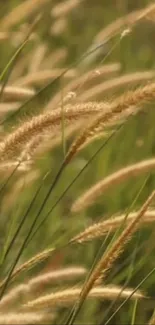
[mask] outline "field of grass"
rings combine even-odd
[[[155,114],[154,110],[155,90],[155,2],[147,0],[104,0],[4,0],[0,5],[0,234],[0,324],[92,324],[97,325],[118,324],[127,325],[155,324],[154,310],[155,306],[155,181],[154,175],[155,165]]]

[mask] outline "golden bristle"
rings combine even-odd
[[[111,187],[109,186],[113,186],[119,184],[125,180],[130,179],[132,178],[130,177],[136,177],[142,173],[145,173],[151,171],[155,169],[155,159],[148,159],[150,160],[145,160],[128,166],[117,171],[101,180],[96,184],[94,185],[88,190],[80,197],[74,202],[71,208],[72,213],[73,212],[78,212],[85,208],[86,208],[94,203],[99,196],[105,194],[103,193]]]
[[[77,301],[80,295],[81,291],[82,288],[74,288],[72,289],[68,289],[54,293],[47,295],[41,297],[34,300],[28,302],[24,307],[27,309],[32,308],[36,309],[54,307],[68,306],[68,305],[72,304]],[[133,289],[127,288],[123,290],[122,289],[121,287],[115,286],[106,286],[104,287],[96,287],[91,290],[88,295],[88,299],[93,298],[97,298],[103,300],[111,300],[115,299],[121,292],[120,298],[122,299],[127,297],[132,293]],[[145,297],[140,291],[135,293],[134,293],[132,297],[134,299],[140,298],[144,298]]]
[[[55,128],[61,126],[62,116],[61,108],[48,113],[44,113],[34,117],[29,121],[24,123],[19,127],[12,133],[5,137],[3,142],[0,143],[0,150],[1,160],[7,158],[7,159],[11,156],[16,155],[18,151],[20,151],[22,146],[29,142],[33,137],[45,132],[45,130],[49,130],[50,127],[55,133]],[[71,106],[67,106],[64,111],[65,119],[65,123],[71,123],[80,120],[85,117],[89,117],[98,112],[102,112],[107,110],[108,105],[104,103],[100,103],[96,104],[89,102],[91,103],[82,104]]]
[[[89,241],[104,236],[108,233],[114,232],[117,228],[119,228],[124,221],[126,216],[127,215],[123,214],[121,215],[112,217],[106,220],[93,224],[77,235],[69,242],[72,243],[81,243]],[[141,224],[141,226],[144,226],[149,224],[155,222],[155,210],[149,210],[147,211],[146,211],[143,217]],[[138,211],[129,214],[126,221],[127,224],[136,218],[138,213]]]
[[[81,292],[80,296],[80,300],[83,302],[94,285],[97,280],[98,280],[102,272],[102,279],[105,279],[107,273],[111,268],[116,260],[124,250],[125,246],[129,241],[136,230],[139,223],[144,215],[150,204],[155,197],[155,191],[153,191],[147,200],[143,205],[140,210],[135,219],[131,220],[131,221],[125,228],[120,235],[114,242],[112,245],[101,258],[94,268],[90,276],[86,282]]]
[[[122,112],[129,109],[131,107],[133,107],[133,112],[135,113],[139,111],[139,107],[147,101],[152,101],[155,97],[155,83],[151,83],[151,84],[145,86],[137,89],[134,91],[129,91],[123,95],[115,99],[111,104],[111,106],[109,103],[109,109],[106,113],[102,114],[98,114],[97,118],[93,120],[93,121],[79,136],[73,143],[67,154],[65,159],[65,163],[68,164],[69,162],[87,140],[96,134],[96,132],[101,132],[101,129],[107,125],[113,118],[118,116],[119,117]]]

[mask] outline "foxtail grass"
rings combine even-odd
[[[140,72],[137,72],[124,75],[117,77],[113,79],[108,80],[100,84],[95,85],[95,86],[90,88],[82,94],[81,93],[80,100],[81,101],[88,101],[100,98],[103,98],[107,92],[114,91],[121,87],[138,84],[138,83],[146,81],[150,81],[150,80],[155,78],[155,74],[154,71],[144,71]]]
[[[126,167],[122,168],[114,173],[111,174],[100,181],[96,184],[94,185],[80,197],[74,202],[71,208],[72,213],[73,212],[78,212],[85,208],[86,208],[92,205],[97,199],[99,197],[104,194],[106,190],[107,190],[112,186],[119,184],[118,185],[122,182],[126,180],[131,179],[131,177],[136,177],[144,173],[151,172],[155,167],[155,159],[153,158],[151,159],[145,160]]]
[[[139,111],[139,107],[143,105],[146,101],[150,101],[154,99],[155,97],[155,83],[150,83],[150,84],[143,87],[137,89],[133,91],[129,91],[123,95],[115,99],[109,106],[109,109],[106,114],[105,112],[97,115],[99,116],[90,123],[90,124],[73,143],[67,154],[65,159],[65,163],[68,164],[75,154],[79,151],[81,147],[84,143],[102,129],[107,126],[110,121],[115,117],[119,117],[121,113],[127,110],[131,107],[133,107],[133,110],[134,114],[138,112]]]
[[[75,318],[90,291],[93,287],[95,283],[99,278],[102,274],[102,278],[104,281],[107,274],[107,273],[112,267],[114,263],[116,260],[124,250],[126,245],[131,239],[133,234],[137,229],[137,227],[149,206],[152,201],[153,201],[155,197],[155,193],[154,190],[141,208],[136,218],[129,223],[122,232],[119,237],[115,240],[111,246],[106,252],[100,259],[95,266],[91,273],[89,277],[86,281],[81,291],[79,299],[73,310],[71,314],[68,322],[69,324],[73,324]]]
[[[28,302],[24,307],[27,309],[34,309],[47,308],[57,306],[55,307],[67,306],[77,301],[80,295],[81,289],[81,288],[74,288],[72,289],[66,289],[66,290],[47,295],[44,296]],[[88,295],[88,299],[93,298],[97,298],[103,300],[112,300],[120,293],[121,289],[120,287],[114,286],[96,287],[91,290]],[[134,290],[129,288],[128,288],[124,290],[123,290],[120,297],[122,299],[127,297]],[[146,296],[141,293],[142,292],[138,292],[133,295],[133,299],[139,298],[143,298]]]
[[[47,129],[51,128],[55,133],[55,128],[61,126],[61,109],[52,111],[51,113],[44,113],[34,117],[28,121],[24,123],[19,127],[11,134],[10,134],[4,138],[4,141],[0,143],[0,148],[1,160],[9,157],[13,155],[17,156],[16,155],[17,151],[21,150],[21,147],[27,143],[35,136],[39,135]],[[100,103],[96,104],[89,102],[91,103],[82,104],[71,106],[66,107],[64,113],[66,122],[71,123],[80,120],[84,117],[90,117],[91,115],[101,111],[106,111],[108,105],[105,103]]]
[[[107,233],[111,233],[113,232],[121,226],[124,220],[126,221],[124,222],[129,224],[130,221],[135,219],[137,217],[138,211],[137,212],[133,212],[129,214],[126,220],[125,219],[126,215],[124,214],[117,216],[112,217],[108,219],[94,224],[88,227],[83,231],[72,239],[70,242],[73,243],[77,243],[75,242],[81,243],[96,239],[101,237],[106,236]],[[155,211],[153,210],[149,210],[147,211],[146,211],[143,217],[142,221],[140,225],[141,227],[146,226],[150,224],[155,222]]]

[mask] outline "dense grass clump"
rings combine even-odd
[[[154,43],[155,27],[155,4],[149,0],[138,2],[126,0],[122,1],[80,0],[36,0],[14,1],[4,1],[0,13],[0,175],[0,231],[1,235],[0,274],[0,324],[97,324],[155,324],[154,310],[155,306],[154,298],[155,270],[154,256],[155,250],[154,236],[155,214],[155,183],[154,179],[155,161],[154,105],[155,99]]]

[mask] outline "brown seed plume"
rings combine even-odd
[[[53,253],[54,249],[55,248],[49,248],[51,249],[47,249],[40,253],[39,253],[31,258],[27,261],[17,267],[14,271],[11,276],[10,282],[15,279],[18,275],[25,271],[27,271],[34,267],[35,265],[40,263],[49,257]],[[6,277],[0,284],[0,288],[2,288],[5,283],[6,279]]]
[[[90,291],[94,285],[97,280],[98,280],[102,272],[102,276],[103,280],[106,277],[107,273],[111,268],[116,260],[120,255],[124,249],[126,244],[127,244],[136,230],[138,225],[147,209],[150,204],[155,197],[155,191],[153,191],[138,213],[137,217],[128,224],[121,234],[107,251],[101,258],[95,267],[86,283],[83,288],[80,295],[80,301],[84,301]]]
[[[93,100],[98,98],[99,99],[103,98],[108,91],[112,91],[117,89],[118,88],[123,87],[126,85],[132,84],[133,85],[137,83],[153,79],[155,78],[155,74],[154,71],[144,71],[140,72],[137,72],[124,75],[120,76],[110,80],[108,80],[100,84],[96,85],[93,87],[92,87],[83,93],[80,97],[80,101],[85,102],[83,101]]]
[[[135,114],[138,111],[136,106],[138,105],[138,107],[145,103],[146,101],[150,101],[154,99],[155,97],[155,83],[151,83],[151,84],[145,86],[137,89],[134,91],[129,91],[123,95],[115,99],[109,106],[109,110],[104,114],[98,114],[98,117],[95,119],[93,121],[83,132],[75,141],[69,150],[66,156],[66,165],[78,151],[83,144],[90,138],[96,134],[96,132],[100,132],[103,127],[106,127],[107,123],[111,121],[114,117],[118,116],[124,111],[132,107]]]
[[[44,113],[34,117],[29,121],[24,123],[19,127],[12,133],[5,137],[3,141],[0,144],[0,150],[1,160],[8,159],[14,155],[17,155],[17,152],[21,150],[21,148],[33,138],[44,132],[50,128],[54,131],[56,127],[61,127],[62,113],[60,108],[49,113]],[[91,103],[78,104],[73,106],[66,106],[64,113],[65,118],[65,122],[69,124],[70,123],[80,120],[83,118],[92,116],[99,112],[106,112],[108,105],[104,103],[95,103],[89,102]]]
[[[155,159],[148,159],[150,160],[145,160],[132,165],[130,165],[115,172],[115,173],[111,174],[100,181],[96,184],[94,185],[75,201],[72,206],[71,209],[72,212],[78,212],[85,208],[86,208],[94,203],[100,195],[103,195],[105,191],[109,189],[111,185],[112,186],[119,184],[125,180],[129,179],[132,177],[136,177],[141,174],[144,173],[148,172],[155,169]]]
[[[45,273],[34,277],[27,282],[16,286],[6,293],[0,302],[0,311],[8,310],[14,310],[15,306],[22,300],[26,303],[27,299],[32,296],[35,292],[36,291],[38,297],[39,292],[38,288],[43,285],[46,289],[45,285],[54,285],[54,286],[60,283],[74,281],[79,279],[83,277],[86,273],[86,269],[82,267],[74,266],[73,267],[63,268],[65,269],[60,269]]]
[[[28,302],[24,307],[27,309],[36,309],[52,307],[56,307],[67,306],[77,301],[80,295],[81,289],[82,288],[76,288],[74,289],[68,289],[54,293],[47,295],[41,297],[34,300]],[[121,292],[120,298],[122,299],[127,297],[132,293],[133,289],[128,288],[122,291],[122,288],[117,286],[107,286],[103,287],[96,287],[91,290],[88,295],[88,299],[93,298],[97,298],[103,300],[111,300],[115,299]],[[140,298],[144,298],[144,296],[140,291],[133,294],[132,298],[135,299]]]
[[[73,243],[77,243],[75,242],[81,243],[98,238],[99,238],[106,235],[106,234],[110,232],[114,232],[117,228],[119,228],[125,219],[126,215],[124,213],[123,215],[115,216],[108,219],[94,224],[88,227],[73,238],[70,242]],[[155,210],[148,210],[150,211],[146,211],[143,217],[141,224],[143,226],[155,222]],[[139,212],[133,212],[128,215],[126,222],[127,224],[136,218]]]

